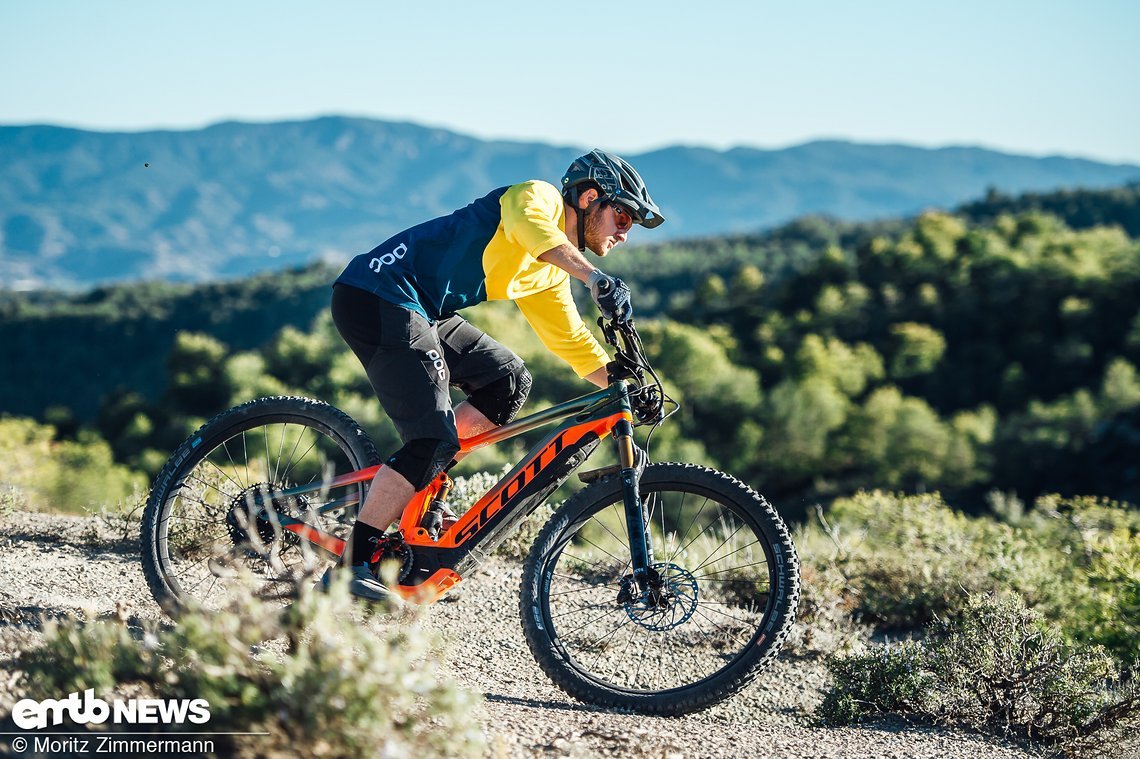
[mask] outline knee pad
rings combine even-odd
[[[384,463],[402,476],[418,491],[423,489],[445,470],[459,450],[459,446],[447,441],[421,438],[409,441]]]
[[[507,375],[471,393],[468,397],[468,401],[494,424],[502,425],[511,421],[521,409],[529,394],[532,384],[532,377],[523,364],[519,363],[517,368]]]

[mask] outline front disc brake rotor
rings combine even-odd
[[[656,564],[651,568],[659,579],[649,582],[644,590],[640,590],[632,575],[623,578],[617,601],[624,607],[629,618],[643,628],[653,631],[665,631],[673,629],[689,620],[697,608],[699,590],[696,580],[690,572],[674,564]]]

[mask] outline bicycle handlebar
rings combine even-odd
[[[638,386],[630,391],[631,404],[640,424],[659,423],[677,410],[679,404],[665,394],[662,382],[648,361],[643,344],[632,320],[621,321],[599,318],[598,323],[608,344],[616,350],[615,359],[607,366],[610,382],[631,379]],[[675,406],[669,413],[665,413],[664,406],[667,402]]]

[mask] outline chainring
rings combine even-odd
[[[369,563],[369,568],[375,578],[382,583],[386,582],[384,565],[390,562],[397,565],[396,580],[397,584],[403,584],[409,577],[413,568],[414,558],[411,549],[404,541],[400,534],[383,536],[376,543],[376,548]]]

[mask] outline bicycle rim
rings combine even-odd
[[[301,415],[276,414],[242,421],[211,433],[205,429],[195,437],[201,442],[181,466],[168,489],[156,527],[156,554],[167,587],[178,604],[195,603],[209,609],[221,606],[236,587],[246,588],[251,580],[256,590],[271,597],[276,589],[287,594],[300,573],[326,564],[325,557],[307,543],[282,528],[275,514],[284,513],[344,539],[348,534],[364,487],[359,485],[281,498],[274,494],[299,485],[321,482],[368,465],[353,448],[342,431]],[[258,518],[262,505],[269,505],[267,517]],[[351,502],[337,508],[336,503],[348,498]],[[336,508],[321,513],[331,503]]]
[[[659,578],[657,591],[647,593],[633,581],[621,491],[587,508],[569,523],[550,553],[542,576],[545,617],[552,637],[569,667],[604,689],[643,697],[696,688],[728,672],[758,644],[774,610],[773,586],[777,581],[771,546],[756,518],[734,500],[699,484],[676,482],[642,483],[645,515],[654,548],[652,565]]]

